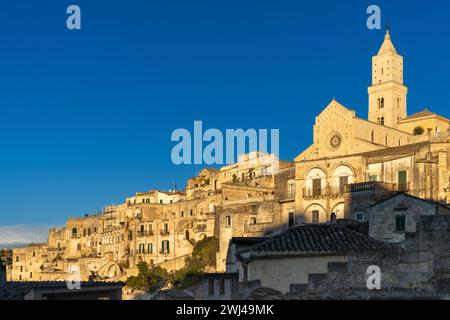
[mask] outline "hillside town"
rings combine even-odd
[[[241,155],[236,163],[217,168],[205,168],[188,180],[183,190],[152,190],[140,192],[125,198],[122,204],[105,206],[101,212],[68,219],[62,228],[49,229],[47,243],[35,243],[13,250],[3,264],[3,284],[23,282],[31,283],[68,281],[76,272],[81,281],[116,284],[138,275],[143,262],[150,268],[159,268],[172,272],[185,267],[198,243],[209,238],[218,239],[214,265],[207,268],[197,283],[181,290],[164,286],[151,299],[295,299],[446,298],[450,293],[450,247],[450,120],[427,109],[413,114],[407,114],[407,89],[403,78],[404,64],[387,31],[378,53],[372,57],[372,83],[368,90],[368,119],[357,117],[356,112],[333,99],[315,119],[312,144],[292,161],[279,160],[275,154],[257,151]],[[376,291],[366,288],[367,266],[378,265],[382,273],[381,288]]]

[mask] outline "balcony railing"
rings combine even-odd
[[[154,235],[153,231],[138,231],[137,234],[138,237],[140,237],[153,236]]]
[[[287,192],[282,192],[277,194],[276,196],[277,196],[279,200],[284,200],[295,199],[295,191],[289,191]]]
[[[168,236],[170,233],[170,231],[168,230],[161,230],[160,233],[161,236]]]
[[[319,189],[311,188],[304,188],[303,191],[303,198],[309,199],[325,197],[338,196],[343,195],[346,191],[346,186],[342,185],[344,186],[329,186],[323,187]]]
[[[377,188],[381,188],[390,191],[405,192],[412,191],[410,182],[400,183],[401,184],[384,182],[372,181],[367,181],[369,182],[365,182],[349,184],[346,188],[347,192],[356,192],[371,191],[376,189]]]
[[[368,182],[357,183],[351,184],[347,186],[347,191],[350,192],[357,192],[373,190],[375,189],[375,186],[376,182],[372,181]]]

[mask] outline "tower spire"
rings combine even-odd
[[[403,85],[403,57],[398,54],[391,40],[389,24],[387,24],[385,37],[378,54],[372,58],[372,86],[369,87],[369,121],[376,122],[391,127],[396,128],[400,120],[405,118],[407,114],[406,107],[407,87]]]
[[[383,43],[378,53],[378,55],[380,55],[388,53],[397,53],[397,52],[392,42],[390,34],[390,28],[388,23],[386,26],[386,32]]]

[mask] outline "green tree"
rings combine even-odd
[[[419,127],[414,128],[413,133],[415,135],[422,135],[424,133],[424,129],[422,127],[418,126]]]
[[[216,263],[216,253],[218,250],[218,240],[214,237],[209,237],[197,242],[193,250],[192,256],[186,259],[186,264],[182,269],[175,271],[171,274],[171,282],[174,287],[181,289],[190,287],[200,282],[206,267],[215,267]]]
[[[158,266],[150,268],[146,262],[141,262],[137,265],[138,269],[138,275],[129,277],[126,281],[127,286],[134,290],[142,290],[147,292],[151,292],[156,291],[166,286],[169,280],[169,273],[164,269]]]

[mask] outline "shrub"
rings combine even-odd
[[[421,127],[420,126],[416,127],[413,131],[413,134],[416,135],[422,135],[424,133],[424,129]]]

